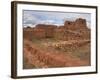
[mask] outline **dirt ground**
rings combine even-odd
[[[47,68],[62,67],[68,67],[83,66],[89,66],[91,65],[90,58],[91,53],[90,46],[90,40],[78,40],[78,41],[76,40],[64,41],[52,39],[34,39],[31,41],[24,39],[24,52],[23,63],[23,67],[24,69],[39,68]]]

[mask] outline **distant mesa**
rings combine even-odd
[[[38,24],[37,23],[36,28],[40,28],[38,29],[43,28],[48,28],[46,27],[51,28],[57,28],[57,26],[55,25],[51,25],[47,24],[49,25],[45,24]]]
[[[27,26],[27,28],[31,28],[31,26]]]

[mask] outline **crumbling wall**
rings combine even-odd
[[[23,31],[23,38],[30,40],[32,40],[34,34],[33,29],[34,28],[31,28],[27,27],[29,28],[24,28]]]
[[[54,25],[50,25],[40,24],[37,25],[33,28],[29,28],[29,27],[25,29],[24,28],[24,32],[23,35],[24,33],[24,38],[30,39],[35,38],[54,38],[64,40],[71,40],[86,39],[90,39],[90,29],[87,28],[86,20],[81,18],[79,18],[74,21],[65,21],[64,26],[60,26],[58,27]]]

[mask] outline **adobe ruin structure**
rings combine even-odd
[[[30,40],[32,40],[32,38],[40,38],[38,39],[43,38],[54,38],[64,40],[71,40],[86,39],[90,39],[90,29],[87,27],[86,20],[81,18],[79,18],[74,21],[65,21],[63,26],[50,25],[42,24],[38,24],[34,27],[32,28],[30,27],[24,28],[23,34],[24,38],[26,38]]]

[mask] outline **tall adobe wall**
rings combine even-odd
[[[86,29],[87,27],[86,20],[84,19],[78,18],[80,19],[76,19],[75,23],[75,27],[78,29]]]
[[[36,24],[36,29],[39,30],[39,29],[43,31],[43,32],[39,34],[41,35],[37,35],[38,38],[42,38],[42,37],[46,38],[50,38],[54,37],[54,29],[58,27],[54,25],[48,25],[42,24],[38,24],[37,26]],[[38,34],[38,32],[35,32],[35,34]]]
[[[39,25],[37,25],[33,28],[29,27],[23,29],[25,30],[23,32],[24,36],[23,34],[24,38],[31,40],[34,38],[39,38],[37,39],[44,38],[53,38],[54,36],[54,32],[55,34],[54,29],[58,27],[54,25],[52,25],[39,24],[37,24]]]
[[[87,28],[86,21],[85,19],[79,18],[74,21],[65,21],[64,25],[66,29],[71,30],[77,30],[78,28],[78,30],[82,29],[86,29]]]
[[[86,20],[81,18],[79,18],[74,21],[65,21],[64,26],[65,30],[65,34],[64,34],[62,39],[67,40],[72,40],[73,38],[73,40],[77,39],[75,40],[82,39],[90,39],[90,30],[91,29],[87,28]]]
[[[34,33],[33,31],[34,29],[30,27],[25,27],[27,28],[23,28],[23,36],[25,39],[32,40]]]
[[[64,25],[65,29],[69,30],[67,29],[74,30],[75,26],[74,28],[75,22],[69,21],[65,21]]]

